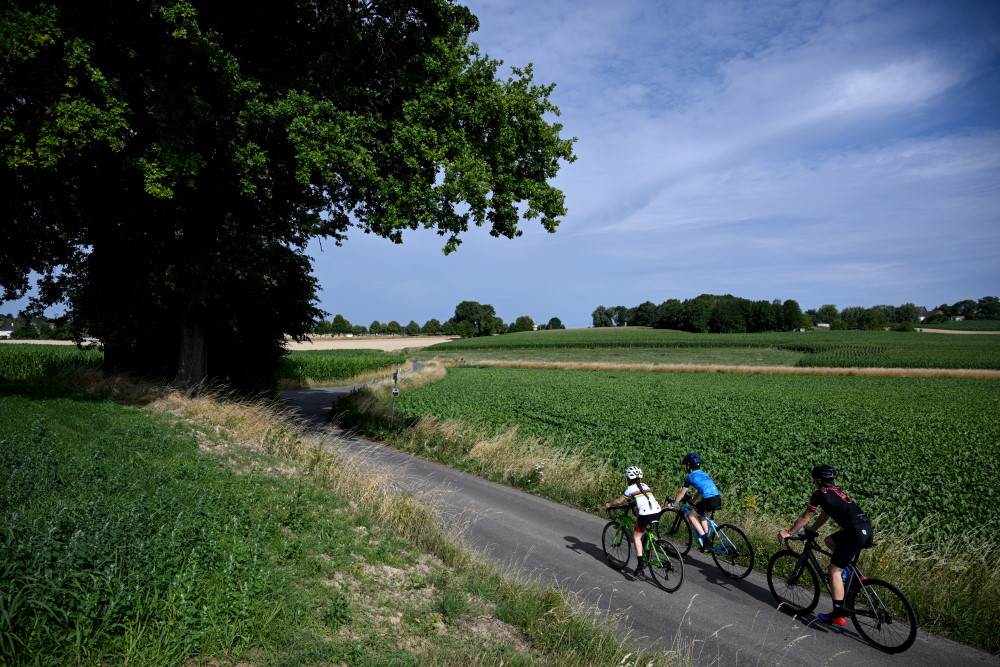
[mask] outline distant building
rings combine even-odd
[[[13,331],[13,327],[9,325],[0,326],[0,339],[10,339],[12,335]]]
[[[830,323],[822,322],[816,324],[816,327],[822,329],[830,329],[831,327]]]
[[[965,316],[961,315],[957,315],[950,318],[950,320],[958,322],[963,321],[965,320]]]

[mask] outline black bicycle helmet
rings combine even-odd
[[[683,457],[682,462],[683,465],[701,465],[702,461],[700,454],[693,452],[689,452]]]
[[[832,483],[836,477],[837,473],[836,469],[832,465],[822,464],[814,467],[811,472],[812,478],[825,483]]]

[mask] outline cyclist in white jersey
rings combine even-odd
[[[625,471],[625,476],[628,484],[623,494],[611,502],[606,504],[606,508],[630,506],[637,517],[633,538],[637,556],[637,564],[632,574],[637,577],[643,572],[645,565],[642,542],[643,532],[648,525],[660,518],[661,507],[652,492],[651,488],[642,481],[643,473],[641,469],[636,466],[629,466]]]

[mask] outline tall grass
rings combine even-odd
[[[311,350],[307,351],[293,351],[283,358],[279,374],[282,385],[287,387],[320,385],[332,382],[343,382],[365,376],[373,376],[373,372],[383,370],[403,364],[407,359],[404,355],[384,352],[379,350]]]
[[[404,450],[598,514],[607,500],[621,493],[621,470],[521,433],[515,428],[494,432],[457,420],[441,421],[426,417],[388,422],[384,395],[368,389],[357,391],[338,405],[340,422]],[[994,652],[1000,651],[1000,570],[1000,548],[994,535],[972,528],[949,542],[941,541],[929,526],[907,528],[887,515],[876,518],[876,548],[865,551],[862,563],[869,576],[881,576],[899,585],[914,606],[924,630],[941,633]],[[778,529],[790,525],[794,517],[763,513],[756,498],[735,488],[723,488],[725,520],[744,528],[758,552],[757,566],[761,568],[779,547],[776,537]]]
[[[11,344],[0,344],[0,384],[35,380],[81,366],[89,368],[97,368],[102,362],[104,353],[95,349],[83,350],[73,346],[54,345]]]

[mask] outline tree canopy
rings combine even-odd
[[[573,161],[572,140],[561,138],[549,85],[535,84],[530,65],[499,78],[500,62],[484,56],[468,38],[479,25],[472,13],[448,0],[354,3],[324,1],[242,5],[176,0],[89,4],[16,0],[0,8],[0,179],[10,216],[0,228],[0,299],[17,299],[26,293],[32,273],[42,276],[33,309],[64,301],[74,326],[102,339],[109,367],[196,381],[206,374],[247,387],[261,387],[272,380],[286,335],[304,336],[320,315],[314,303],[317,287],[305,249],[311,238],[328,237],[343,243],[351,227],[401,243],[403,230],[424,228],[442,235],[444,252],[454,251],[471,224],[487,226],[493,236],[518,237],[520,218],[536,219],[551,233],[565,211],[563,194],[549,183],[563,161]]]

